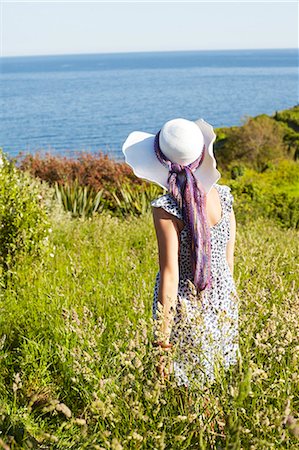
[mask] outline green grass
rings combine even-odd
[[[270,220],[262,219],[237,225],[234,275],[240,299],[240,339],[242,358],[239,365],[219,377],[213,385],[192,392],[189,399],[183,389],[176,388],[172,382],[161,383],[154,369],[157,356],[150,346],[152,335],[151,306],[155,278],[158,268],[157,244],[151,214],[123,219],[103,214],[91,220],[53,218],[52,233],[53,255],[43,260],[24,259],[11,279],[6,290],[1,291],[0,346],[0,438],[12,448],[91,449],[266,449],[295,449],[298,445],[298,362],[298,231],[294,229],[281,229]],[[210,416],[203,406],[207,398],[209,402]]]

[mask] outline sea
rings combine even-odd
[[[242,125],[247,117],[262,114],[270,115],[298,104],[298,49],[228,50],[149,52],[86,54],[4,57],[0,58],[0,108],[1,112],[0,135],[0,146],[4,152],[13,157],[20,153],[48,152],[65,156],[75,156],[82,152],[102,152],[117,160],[124,160],[122,145],[129,133],[136,130],[155,134],[167,120],[180,117],[192,120],[202,118],[216,128]]]

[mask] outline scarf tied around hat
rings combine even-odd
[[[187,165],[182,165],[172,162],[165,156],[160,148],[159,141],[160,130],[155,136],[154,147],[156,155],[159,161],[169,169],[168,180],[168,191],[176,200],[182,211],[184,221],[188,226],[191,237],[191,252],[193,275],[193,283],[199,292],[211,287],[212,282],[211,273],[211,242],[210,229],[207,218],[206,207],[206,194],[199,180],[195,177],[193,172],[200,166],[204,158],[205,150],[205,144],[200,156],[194,161]]]

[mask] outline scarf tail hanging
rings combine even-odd
[[[194,280],[195,286],[201,291],[211,286],[211,277],[210,262],[211,256],[210,233],[210,228],[208,224],[206,212],[206,195],[203,189],[199,184],[192,173],[189,168],[186,168],[186,183],[183,207],[183,212],[184,220],[188,223],[191,234],[191,250],[193,266]]]
[[[190,164],[185,166],[176,163],[172,163],[162,152],[159,145],[159,131],[155,137],[155,149],[156,155],[160,162],[169,168],[168,184],[168,189],[175,199],[182,210],[184,220],[188,225],[191,236],[191,253],[194,284],[198,291],[202,291],[212,286],[211,273],[211,244],[210,229],[207,218],[206,209],[206,194],[199,180],[196,179],[193,172],[203,161],[205,150],[205,144],[200,156]]]

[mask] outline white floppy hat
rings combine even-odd
[[[207,195],[214,183],[218,181],[221,176],[220,172],[216,169],[216,161],[213,152],[213,143],[216,138],[213,127],[202,119],[191,121],[181,118],[177,118],[166,122],[161,129],[159,137],[159,146],[166,157],[173,162],[182,165],[186,165],[196,160],[202,153],[203,145],[205,145],[205,152],[202,163],[194,172],[194,176],[200,181]],[[154,148],[155,135],[139,131],[134,131],[129,134],[122,147],[122,150],[125,156],[125,162],[132,168],[135,175],[139,177],[156,183],[165,189],[168,189],[168,168],[158,160]]]

